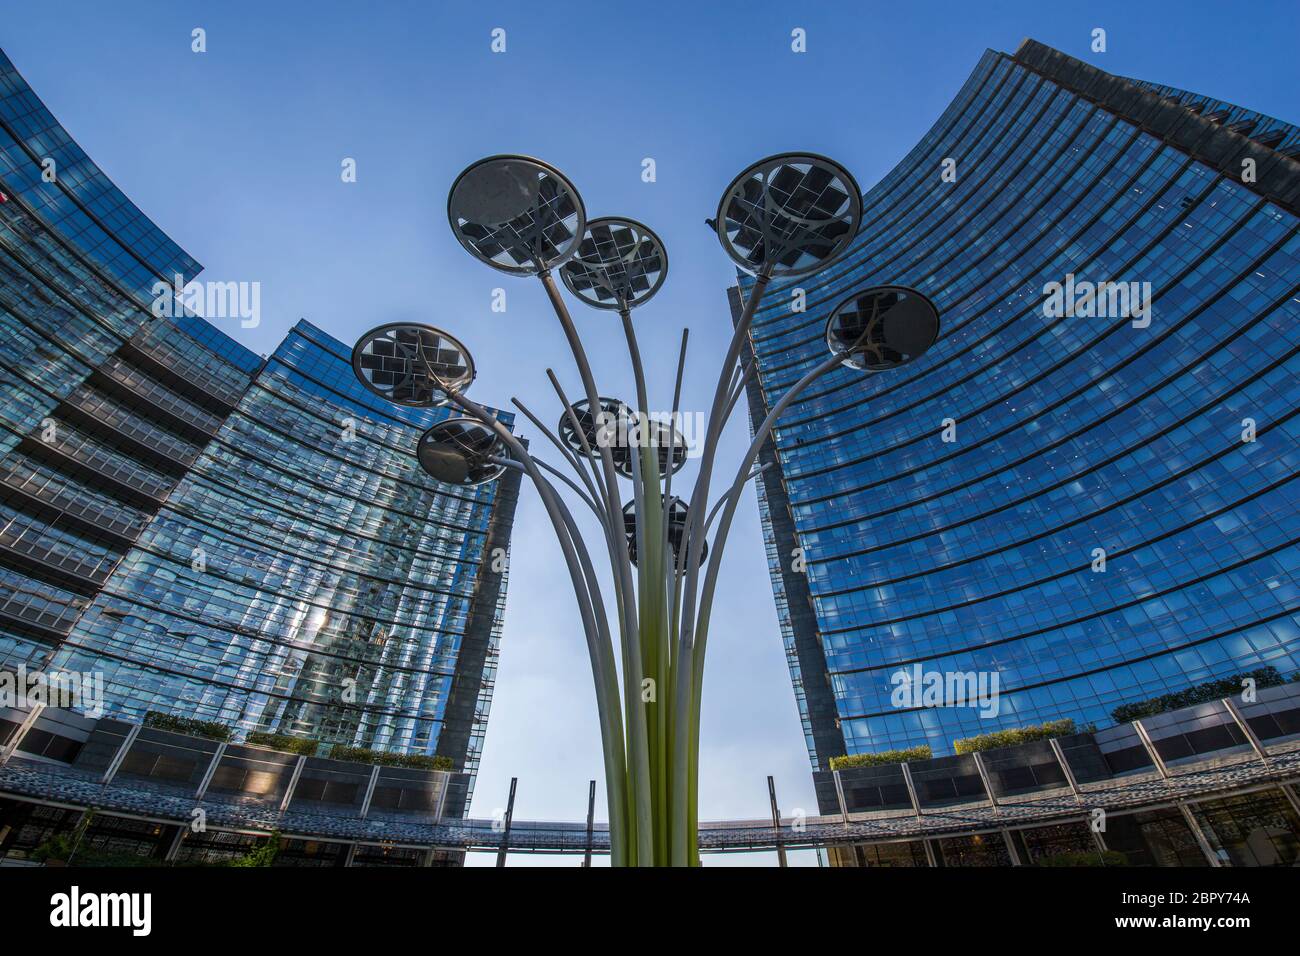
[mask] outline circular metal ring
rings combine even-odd
[[[352,354],[352,366],[357,379],[371,391],[394,404],[412,407],[435,407],[448,403],[447,389],[465,391],[475,378],[474,363],[467,349],[454,337],[432,326],[413,323],[390,323],[370,330],[357,341]]]
[[[672,473],[676,474],[685,466],[688,456],[688,450],[685,439],[680,430],[670,423],[656,419],[646,419],[649,446],[656,449],[660,477],[667,473],[670,452],[672,463]],[[625,478],[633,477],[632,456],[640,447],[640,428],[634,417],[627,433],[627,442],[614,447],[614,469]]]
[[[940,326],[939,312],[931,300],[910,287],[886,285],[856,290],[832,310],[826,322],[825,340],[832,354],[844,353],[843,366],[873,371],[889,370],[911,362],[928,350],[938,337]]]
[[[859,229],[862,213],[861,192],[854,178],[844,167],[825,157],[809,153],[789,153],[771,156],[752,165],[733,180],[721,197],[715,222],[718,237],[730,258],[743,270],[755,274],[767,271],[775,278],[792,278],[819,270],[840,256]]]
[[[494,268],[515,275],[536,275],[562,264],[577,251],[587,223],[582,200],[573,184],[556,168],[540,160],[518,155],[497,155],[481,159],[462,171],[454,182],[448,197],[448,215],[452,230],[459,242],[476,258]]]
[[[610,447],[617,461],[620,448],[624,446],[630,424],[633,420],[633,413],[627,404],[617,399],[600,397],[598,411],[592,415],[588,401],[584,399],[573,403],[572,410],[581,428],[592,458],[600,458],[600,447]],[[580,456],[586,456],[582,441],[573,425],[568,411],[562,413],[557,431],[566,446]]]
[[[662,286],[667,276],[668,262],[665,246],[653,230],[634,220],[617,217],[602,217],[588,222],[579,248],[560,270],[561,279],[573,295],[594,308],[613,310],[638,307],[650,299]]]
[[[680,552],[690,507],[679,497],[673,496],[669,502],[661,497],[661,502],[669,509],[668,522],[668,534],[670,546],[675,558]],[[624,529],[632,565],[637,566],[636,525],[635,501],[630,501],[623,507]],[[707,559],[709,542],[705,541],[702,546],[700,559],[702,563]]]
[[[449,419],[436,423],[422,435],[417,446],[416,457],[423,470],[431,477],[440,482],[469,487],[493,481],[504,472],[505,466],[489,459],[506,457],[504,445],[493,430],[475,419],[462,417]]]

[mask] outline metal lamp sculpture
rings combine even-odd
[[[472,255],[501,272],[540,278],[570,346],[583,390],[572,402],[551,369],[546,372],[563,410],[554,432],[517,399],[511,401],[548,440],[570,471],[547,464],[464,392],[474,377],[473,361],[452,335],[424,325],[385,325],[364,336],[354,349],[354,370],[365,385],[392,402],[419,407],[453,405],[462,415],[437,424],[422,437],[416,454],[428,475],[456,486],[489,481],[506,468],[522,470],[534,484],[554,528],[572,583],[590,656],[605,764],[612,861],[614,865],[698,865],[697,810],[700,707],[707,635],[726,538],[758,454],[782,413],[817,379],[839,367],[872,372],[895,368],[920,356],[937,338],[940,320],[932,302],[902,285],[865,288],[846,296],[829,314],[825,332],[829,353],[784,393],[758,428],[731,481],[708,507],[720,433],[754,372],[754,361],[740,361],[756,309],[770,281],[810,274],[839,258],[859,229],[862,211],[858,185],[840,165],[813,154],[782,154],[756,163],[729,184],[711,224],[732,261],[756,277],[719,372],[689,500],[673,496],[673,477],[686,465],[686,444],[676,426],[687,341],[683,330],[669,421],[653,419],[632,314],[662,287],[669,263],[662,242],[651,230],[629,218],[588,219],[573,183],[552,166],[523,156],[493,156],[469,166],[452,186],[447,212],[456,237]],[[636,406],[601,396],[575,325],[551,273],[556,269],[573,297],[596,309],[619,312],[636,388]],[[594,515],[604,539],[604,562],[593,556],[555,480]],[[632,482],[632,499],[623,506],[619,478]],[[613,625],[601,586],[612,581]]]

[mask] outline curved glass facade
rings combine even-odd
[[[326,741],[412,753],[443,753],[440,736],[458,692],[475,717],[463,731],[476,759],[490,699],[506,573],[491,570],[493,548],[506,549],[509,508],[493,508],[501,489],[494,485],[453,492],[424,475],[411,453],[421,432],[449,411],[396,409],[369,395],[352,375],[349,349],[306,322],[300,322],[268,361],[238,405],[97,595],[53,661],[59,668],[102,671],[117,712],[128,715],[179,706],[188,714],[253,729],[294,733]],[[476,657],[472,675],[462,671]]]
[[[137,720],[149,709],[228,723],[242,733],[259,729],[382,750],[450,757],[458,769],[475,772],[493,688],[518,474],[472,490],[439,485],[420,471],[413,454],[420,434],[448,411],[400,409],[371,396],[352,376],[350,349],[304,320],[265,361],[196,315],[154,316],[155,284],[191,279],[201,268],[104,178],[0,53],[0,665],[102,673],[107,713]],[[51,157],[58,172],[53,182],[41,176]]]
[[[989,51],[933,128],[894,170],[865,194],[863,225],[848,255],[823,273],[769,289],[751,330],[759,381],[750,391],[751,415],[760,417],[795,380],[825,356],[823,328],[827,312],[856,286],[885,283],[912,286],[933,299],[942,314],[942,337],[921,360],[875,377],[840,368],[815,384],[782,419],[760,501],[783,632],[814,767],[838,755],[928,744],[940,755],[958,738],[1059,718],[1106,726],[1114,707],[1271,664],[1286,676],[1300,667],[1300,495],[1296,486],[1300,349],[1300,164],[1280,149],[1296,142],[1296,128],[1240,111],[1234,114],[1107,75],[1029,40],[1014,57]],[[997,707],[898,705],[896,674],[982,674],[997,680]],[[1131,309],[1102,296],[1053,311],[1053,283],[1137,283]],[[1249,183],[1234,174],[1247,156],[1268,173]],[[806,290],[806,312],[791,312],[792,286]],[[790,570],[798,547],[807,571]]]
[[[201,271],[201,265],[143,214],[105,175],[58,122],[5,54],[0,50],[0,172],[9,194],[22,196],[48,225],[73,241],[129,290],[148,290],[160,276],[170,282],[177,273],[187,282]]]

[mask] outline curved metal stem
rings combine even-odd
[[[755,370],[755,363],[749,362],[740,370],[733,380],[733,385],[727,400],[726,409],[724,413],[724,421],[729,419],[732,412]]]
[[[769,467],[770,462],[759,466],[751,472],[737,485],[715,503],[706,520],[704,530],[706,534],[718,512],[743,489],[743,485],[756,478]]]
[[[546,374],[563,407],[565,416],[574,430],[582,451],[582,456],[575,453],[574,458],[578,465],[586,465],[590,472],[584,469],[584,474],[589,477],[583,481],[592,489],[593,496],[598,500],[608,500],[607,488],[598,469],[599,456],[592,448],[572,406],[552,369],[548,368]],[[615,574],[616,584],[618,579]]]
[[[671,546],[668,535],[672,496],[671,492],[675,458],[677,429],[676,425],[679,416],[681,391],[689,332],[689,328],[683,328],[675,379],[670,424],[670,444],[667,473],[665,478],[664,505],[661,530],[663,553],[663,562],[666,572],[672,569],[675,562],[669,562],[668,556],[671,552]],[[673,647],[675,647],[676,630],[674,626],[673,631]],[[668,583],[672,584],[676,580],[675,576]],[[676,608],[673,611],[675,621]]]
[[[626,779],[622,721],[617,698],[617,676],[614,672],[610,646],[608,627],[598,586],[584,543],[566,508],[523,445],[502,423],[483,408],[454,390],[448,389],[447,393],[453,402],[493,430],[510,449],[537,489],[553,525],[569,570],[587,641],[594,678],[603,749],[606,762],[612,856],[624,863],[629,859]]]
[[[653,860],[653,836],[649,755],[645,708],[639,705],[643,673],[638,617],[629,558],[625,551],[619,556],[613,547],[616,569],[623,583],[620,595],[623,614],[621,621],[624,638],[624,691],[629,743],[629,771],[636,782],[631,788],[634,799],[636,862],[641,866]],[[567,308],[549,271],[543,269],[539,276],[562,327],[579,371],[593,415],[599,408],[599,396],[586,354]],[[606,444],[598,442],[607,487],[606,506],[611,520],[621,511],[617,490],[617,478],[610,451]]]
[[[700,621],[706,624],[727,535],[740,497],[739,493],[749,476],[749,471],[779,417],[807,386],[842,363],[844,354],[838,353],[830,356],[802,376],[779,400],[756,430],[750,445],[742,460],[733,483],[719,503],[725,506],[714,540],[700,601]]]
[[[750,446],[740,464],[733,484],[724,498],[725,504],[714,541],[700,599],[694,655],[692,661],[692,684],[695,695],[691,703],[690,729],[692,734],[687,753],[688,779],[691,788],[698,787],[698,760],[700,711],[700,693],[702,688],[710,615],[719,572],[728,534],[748,473],[780,415],[809,384],[841,364],[843,353],[831,356],[808,372],[787,391],[756,430]]]
[[[603,519],[602,514],[579,486],[560,471],[544,461],[533,456],[534,463],[541,469],[549,473],[560,480],[582,500],[591,509],[598,519]],[[493,458],[488,458],[491,463],[511,468],[520,464],[513,459]]]
[[[607,513],[606,519],[600,523],[605,537],[620,618],[620,635],[623,630],[627,604],[624,599],[625,579],[620,573],[621,562],[626,561],[626,551],[621,522],[616,528]],[[597,485],[605,487],[596,468],[596,462],[601,458],[593,450],[590,443],[573,407],[552,369],[547,368],[546,374],[560,400],[583,453],[583,458],[592,466],[593,488]],[[618,513],[621,519],[621,509]]]
[[[674,819],[692,816],[688,765],[696,707],[693,703],[695,676],[693,645],[695,632],[696,590],[704,538],[702,530],[714,456],[725,420],[723,413],[729,393],[728,386],[755,312],[771,277],[771,266],[759,274],[734,330],[717,382],[698,474],[686,520],[682,548],[689,553],[686,564],[677,653],[679,662],[674,685],[674,761],[672,811]],[[695,837],[688,828],[674,828],[673,865],[695,865]]]
[[[606,519],[606,514],[603,507],[599,502],[600,496],[586,471],[570,450],[564,447],[563,443],[516,397],[512,397],[511,401],[529,420],[559,451],[569,465],[583,482],[590,496],[582,496],[603,524]],[[562,478],[570,487],[574,487],[571,481],[552,470],[553,473]]]
[[[649,415],[648,395],[640,352],[631,317],[631,311],[624,306],[619,311],[632,365],[636,390],[639,411],[644,415]]]

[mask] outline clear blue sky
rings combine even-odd
[[[559,412],[542,372],[549,364],[574,381],[559,332],[536,283],[502,276],[470,260],[450,235],[445,214],[446,191],[458,171],[483,154],[521,152],[543,157],[570,174],[591,215],[631,215],[660,231],[673,267],[661,295],[638,316],[656,408],[669,405],[675,345],[682,324],[693,331],[684,408],[704,406],[729,328],[724,289],[734,281],[726,259],[704,224],[729,178],[754,159],[791,148],[825,153],[848,165],[865,188],[881,177],[931,125],[988,47],[1010,52],[1028,35],[1115,73],[1191,88],[1294,122],[1300,119],[1300,69],[1295,48],[1298,2],[966,2],[949,4],[852,2],[397,2],[83,2],[6,4],[2,45],[72,135],[140,207],[205,265],[207,279],[261,281],[263,323],[253,330],[222,326],[252,349],[268,353],[298,317],[306,317],[346,341],[381,321],[429,321],[459,334],[480,362],[475,398],[503,407],[513,393],[550,419]],[[588,780],[601,774],[589,671],[568,584],[539,505],[526,492],[519,513],[500,672],[474,808],[479,816],[503,804],[510,776],[519,776],[517,819],[583,817]],[[708,655],[701,818],[761,816],[768,811],[764,776],[774,774],[783,808],[814,807],[809,769],[768,586],[756,511],[751,497],[733,533]],[[606,372],[602,392],[631,394],[617,321],[591,312],[577,316]],[[357,159],[358,183],[340,182],[342,158]],[[490,30],[506,29],[507,53],[490,52]],[[1088,49],[1094,27],[1108,31],[1107,53]],[[791,53],[790,32],[807,30],[808,53]],[[208,53],[191,53],[190,32],[206,29]],[[490,311],[491,289],[507,289],[507,312]],[[657,183],[639,178],[645,156],[657,161]],[[727,442],[733,460],[745,435],[734,426]]]

